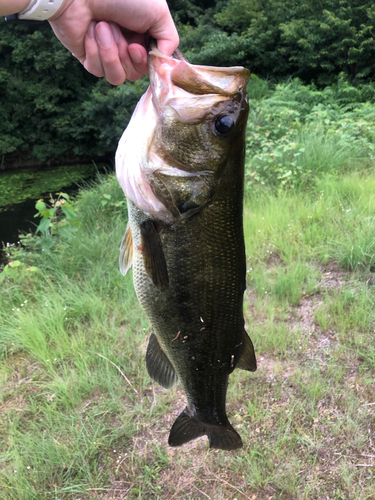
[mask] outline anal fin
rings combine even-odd
[[[140,227],[141,233],[141,240],[143,260],[146,272],[151,279],[154,285],[159,288],[164,289],[168,287],[169,283],[168,271],[164,254],[159,236],[152,221],[149,219],[141,223]]]
[[[163,388],[169,389],[178,383],[178,377],[174,368],[167,356],[162,349],[156,336],[154,333],[152,333],[148,345],[146,355],[146,364],[147,370],[151,378],[160,384]]]
[[[255,353],[253,344],[250,338],[244,329],[243,335],[244,349],[240,359],[236,367],[244,370],[251,371],[256,371],[257,365]]]
[[[132,265],[133,261],[133,238],[129,222],[128,222],[125,233],[123,239],[121,243],[120,250],[119,265],[121,273],[125,276],[128,271]]]

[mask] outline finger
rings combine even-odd
[[[131,81],[135,81],[139,79],[144,74],[138,71],[134,65],[128,50],[129,46],[125,38],[118,25],[114,23],[109,23],[115,40],[117,44],[118,52],[120,61],[124,70],[127,79]]]
[[[177,48],[179,44],[179,38],[176,30],[176,37],[172,37],[171,39],[159,38],[156,37],[158,49],[166,55],[171,56],[172,54]]]
[[[79,59],[87,71],[93,74],[98,77],[104,76],[104,70],[101,61],[99,52],[99,48],[95,38],[95,32],[96,22],[92,21],[89,26],[86,35],[84,42],[85,50],[85,56]]]
[[[168,56],[172,55],[173,51],[178,47],[179,43],[179,38],[178,33],[168,9],[163,15],[158,21],[158,22],[149,29],[149,34],[157,40],[158,49]]]
[[[129,47],[128,43],[125,38],[118,25],[114,23],[109,23],[111,27],[114,38],[116,40],[119,57],[127,79],[133,82],[140,79],[145,71],[139,71],[139,68],[134,65],[133,61],[129,52]],[[147,56],[146,49],[142,48],[144,51],[144,57],[141,53],[141,62],[145,57],[146,63],[140,65],[140,69],[147,71]]]
[[[110,25],[105,22],[99,22],[96,26],[95,31],[95,35],[98,46],[100,58],[106,79],[113,85],[119,85],[125,81],[127,76],[122,65],[119,57],[119,53],[115,37],[117,38],[117,34],[113,32]]]
[[[128,52],[132,61],[134,67],[139,74],[143,74],[148,73],[147,52],[143,46],[138,44],[133,43],[128,46]]]

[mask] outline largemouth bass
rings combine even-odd
[[[169,445],[177,446],[207,434],[211,448],[231,450],[242,447],[241,438],[231,425],[226,414],[226,395],[229,375],[236,367],[255,372],[256,361],[252,343],[244,328],[243,306],[246,272],[245,252],[242,220],[245,141],[245,133],[248,110],[246,87],[250,72],[242,67],[221,68],[191,65],[177,52],[169,58],[155,48],[149,53],[150,87],[141,99],[120,141],[116,156],[117,177],[128,200],[129,221],[120,250],[120,269],[124,275],[133,264],[133,278],[137,296],[153,328],[146,354],[146,365],[150,377],[167,389],[180,381],[187,399],[187,406],[174,423],[169,436]]]

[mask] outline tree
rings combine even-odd
[[[340,73],[345,73],[352,82],[364,81],[375,76],[375,43],[374,28],[375,8],[371,1],[346,0],[229,0],[213,18],[206,19],[184,32],[183,44],[188,56],[193,62],[219,65],[240,64],[247,66],[258,75],[275,77],[296,76],[307,82],[314,80],[320,84],[327,84],[335,81]]]
[[[331,84],[344,74],[353,84],[370,81],[375,77],[375,6],[367,0],[168,0],[179,30],[181,42],[180,47],[187,59],[194,63],[220,66],[243,65],[259,76],[277,79],[296,76],[305,82],[313,81],[320,85]],[[126,126],[136,104],[147,85],[147,77],[133,85],[128,83],[117,88],[87,73],[55,37],[48,24],[35,28],[22,25],[10,25],[0,18],[0,155],[4,164],[19,161],[58,162],[97,158],[114,153],[119,137]]]
[[[50,162],[73,161],[102,157],[108,153],[113,154],[116,149],[118,141],[131,116],[134,107],[147,86],[147,81],[138,82],[134,85],[128,84],[115,88],[102,79],[99,80],[85,71],[81,65],[59,42],[48,25],[42,25],[37,28],[21,25],[10,25],[0,18],[0,154],[5,163],[32,161],[41,163]]]

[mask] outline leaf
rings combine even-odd
[[[30,272],[34,273],[40,270],[37,266],[31,266],[26,269],[26,270]]]
[[[51,215],[50,214],[50,209],[45,208],[47,209],[42,210],[39,215],[43,217],[49,219]],[[53,216],[53,213],[52,214]]]
[[[51,223],[51,219],[43,218],[39,224],[36,231],[37,232],[41,231],[40,232],[45,235]]]
[[[42,201],[40,200],[36,203],[35,208],[40,212],[46,208],[46,204]]]
[[[14,261],[9,262],[8,266],[11,268],[16,268],[24,265],[23,264],[22,262],[18,260],[14,260]]]
[[[68,220],[72,220],[76,219],[77,216],[75,212],[70,208],[65,205],[62,205],[62,210]]]

